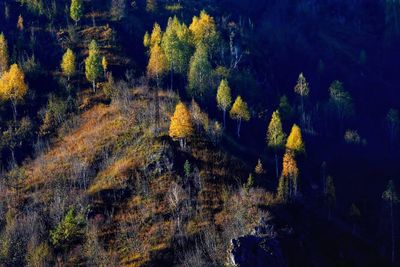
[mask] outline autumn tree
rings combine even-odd
[[[285,202],[293,200],[298,194],[298,180],[299,172],[293,151],[287,150],[284,156],[283,161],[283,167],[281,176],[278,185],[278,189],[277,191],[278,197],[281,201]]]
[[[268,126],[267,135],[267,141],[268,147],[274,150],[275,152],[275,164],[276,178],[278,179],[279,175],[278,166],[278,151],[284,147],[286,136],[282,129],[282,125],[279,111],[274,111],[276,112],[273,112],[271,120]]]
[[[149,78],[155,79],[156,83],[156,88],[152,91],[154,91],[155,118],[156,130],[158,129],[159,119],[160,118],[158,90],[159,90],[160,82],[163,75],[167,72],[168,68],[167,60],[164,52],[161,46],[157,43],[151,47],[150,56],[147,68],[147,74]]]
[[[152,47],[157,44],[157,45],[161,45],[163,33],[159,24],[157,23],[156,22],[153,26],[153,29],[151,35],[149,35],[147,31],[145,34],[144,39],[144,43],[145,47],[151,48]]]
[[[395,243],[394,222],[394,205],[400,202],[397,194],[393,180],[389,180],[386,190],[383,192],[382,197],[384,201],[388,204],[390,212],[391,232],[391,260],[393,264],[395,260]]]
[[[297,154],[305,153],[305,147],[303,142],[302,135],[300,127],[295,124],[292,127],[291,131],[287,139],[286,146],[287,149],[291,150]]]
[[[295,92],[300,95],[301,99],[302,120],[303,122],[305,121],[304,102],[304,97],[308,96],[309,94],[309,85],[304,76],[303,73],[300,73],[298,79],[298,80],[294,88]]]
[[[213,17],[207,14],[207,12],[202,10],[199,17],[195,16],[193,17],[191,25],[190,24],[189,29],[192,35],[194,45],[197,46],[201,44],[205,46],[207,51],[211,53],[210,49],[212,50],[215,46],[217,42],[218,38],[218,34],[216,24]]]
[[[243,101],[241,97],[239,96],[238,96],[235,101],[230,111],[230,117],[235,120],[237,120],[237,136],[240,137],[240,130],[242,121],[249,121],[251,117],[250,113],[248,109],[247,103]]]
[[[196,50],[190,61],[190,64],[188,78],[188,91],[189,95],[196,98],[203,101],[205,97],[209,92],[211,88],[211,79],[212,67],[208,59],[207,48],[203,45],[198,45]]]
[[[224,80],[221,80],[219,87],[217,91],[217,95],[216,99],[217,99],[218,108],[223,111],[223,115],[224,129],[226,126],[226,112],[230,106],[232,102],[231,91],[227,80],[226,79],[222,79]]]
[[[335,110],[340,124],[340,130],[342,130],[344,126],[344,122],[345,118],[349,116],[353,111],[352,97],[351,96],[348,92],[344,90],[343,85],[340,81],[335,80],[330,86],[329,89],[330,99],[329,101]]]
[[[83,15],[83,1],[81,0],[71,0],[70,11],[70,17],[74,20],[76,25],[82,17]]]
[[[0,77],[8,68],[9,61],[8,50],[8,46],[7,41],[3,33],[0,33]]]
[[[69,82],[71,76],[72,76],[75,74],[76,70],[76,59],[75,55],[72,50],[68,48],[66,52],[64,53],[61,64],[61,68],[64,75],[67,76]]]
[[[14,122],[16,122],[17,114],[17,108],[16,110],[17,103],[23,99],[27,92],[28,87],[25,81],[25,77],[24,73],[17,64],[13,64],[8,71],[5,72],[0,79],[0,98],[4,100],[10,100],[13,108],[13,114]]]
[[[161,46],[157,43],[155,45],[151,47],[150,54],[150,56],[147,68],[147,73],[149,77],[155,79],[157,83],[157,87],[159,87],[159,85],[162,75],[164,75],[168,70],[168,66],[167,59],[165,55],[164,51]]]
[[[92,40],[89,46],[89,54],[85,61],[85,72],[87,80],[92,83],[93,90],[95,93],[96,89],[96,83],[97,79],[101,76],[102,72],[101,60],[99,54],[99,50],[97,44],[95,40]]]
[[[189,30],[185,24],[181,23],[176,16],[173,18],[169,18],[166,30],[162,37],[162,47],[165,52],[167,59],[169,67],[171,83],[171,90],[173,87],[173,80],[174,72],[182,74],[187,73],[191,53],[190,40],[190,34]]]
[[[190,113],[188,109],[184,103],[180,102],[175,106],[175,111],[172,117],[171,116],[171,121],[169,129],[169,135],[171,138],[179,140],[181,148],[185,148],[186,146],[186,139],[191,136],[192,136],[194,131]]]
[[[334,206],[336,203],[336,195],[335,188],[332,177],[330,176],[328,176],[326,182],[325,188],[324,189],[324,193],[325,199],[328,209],[328,217],[330,220],[331,216],[332,210]]]

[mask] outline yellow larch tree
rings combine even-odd
[[[168,64],[166,56],[162,48],[159,44],[155,44],[155,45],[151,47],[150,54],[150,56],[147,68],[147,73],[149,77],[155,79],[157,83],[157,86],[159,86],[159,83],[162,76],[164,74],[168,71]]]
[[[64,53],[61,64],[61,68],[64,75],[67,76],[69,82],[71,76],[72,76],[75,74],[76,70],[76,59],[75,55],[72,50],[68,48],[66,52]]]
[[[17,103],[23,99],[27,92],[28,87],[25,81],[25,77],[24,73],[17,64],[13,64],[8,71],[5,72],[0,79],[0,98],[4,100],[10,100],[13,108],[13,115],[14,121],[16,121],[17,113],[17,108],[16,110]]]
[[[191,136],[193,135],[194,130],[192,121],[191,116],[189,110],[184,103],[180,102],[175,106],[175,111],[172,117],[171,116],[171,121],[169,129],[169,136],[175,140],[179,140],[181,148],[185,148],[186,144],[186,139]]]
[[[237,128],[237,136],[240,137],[240,132],[241,124],[242,120],[247,121],[249,121],[251,117],[250,113],[248,109],[247,103],[243,101],[241,97],[239,96],[238,96],[235,101],[230,111],[230,117],[233,119],[237,120],[238,123]]]
[[[196,46],[201,43],[207,47],[207,49],[211,48],[215,45],[218,38],[218,34],[216,24],[213,17],[207,14],[207,12],[202,10],[199,17],[195,16],[194,15],[191,25],[188,27],[192,35],[194,45]]]
[[[226,112],[227,110],[230,106],[232,101],[231,94],[231,90],[229,86],[228,82],[226,79],[222,79],[217,91],[217,95],[216,100],[217,100],[218,108],[223,111],[223,115],[224,129],[226,126]]]
[[[299,126],[295,124],[292,127],[291,131],[286,143],[286,148],[293,151],[294,153],[298,154],[305,153],[305,147],[303,142],[301,130]]]
[[[299,172],[295,158],[294,152],[290,150],[287,150],[284,156],[283,161],[283,167],[282,174],[279,181],[277,193],[278,193],[278,197],[281,201],[285,202],[292,199],[296,197],[298,193],[298,180]]]

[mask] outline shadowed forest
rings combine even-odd
[[[246,0],[0,0],[0,266],[395,266],[400,265],[400,116],[400,0]]]

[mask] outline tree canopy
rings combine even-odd
[[[103,71],[102,70],[101,60],[99,54],[99,50],[97,44],[95,40],[92,40],[89,46],[89,54],[87,58],[85,60],[85,71],[86,77],[89,82],[92,82],[93,91],[97,90],[96,89],[96,82],[99,78],[101,75]]]
[[[292,127],[290,134],[288,137],[286,144],[286,148],[296,153],[305,153],[305,147],[303,142],[302,135],[300,127],[295,124]]]
[[[72,50],[68,48],[64,55],[63,56],[61,64],[61,68],[64,75],[68,77],[68,79],[75,74],[76,68],[76,59],[75,55]]]
[[[171,121],[169,129],[169,136],[174,139],[184,139],[192,135],[194,131],[191,116],[189,110],[184,103],[180,102],[175,106],[175,111],[172,117],[171,116]]]
[[[70,11],[70,16],[76,23],[82,18],[84,10],[83,9],[83,1],[81,0],[71,0]]]

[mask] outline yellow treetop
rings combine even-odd
[[[296,153],[304,153],[305,151],[304,143],[303,142],[302,135],[300,127],[295,124],[294,124],[292,128],[289,136],[286,143],[286,148]]]
[[[161,45],[162,37],[163,36],[161,28],[159,24],[157,23],[155,23],[153,27],[153,30],[150,37],[150,45],[151,47],[155,45]]]
[[[23,72],[17,64],[13,64],[8,71],[4,73],[0,80],[0,95],[1,99],[7,100],[11,100],[14,104],[19,101],[23,99],[27,92],[27,85],[25,82],[25,76]]]
[[[251,117],[248,108],[247,103],[243,101],[241,97],[239,96],[238,96],[235,101],[233,105],[231,111],[230,109],[230,114],[231,118],[238,120],[240,120],[249,121]]]
[[[217,100],[218,108],[219,108],[224,111],[230,107],[232,99],[231,98],[231,92],[230,88],[226,79],[222,79],[221,82],[217,91]]]
[[[189,27],[190,32],[192,33],[193,39],[195,45],[202,43],[207,46],[212,46],[218,37],[217,28],[215,23],[214,18],[209,15],[203,10],[201,12],[199,17],[195,16],[194,16],[191,24]]]
[[[74,54],[72,50],[68,48],[64,55],[63,56],[61,64],[61,68],[64,75],[65,75],[69,78],[74,75],[75,71],[76,71],[76,67],[75,63],[76,59]]]
[[[159,44],[155,44],[151,49],[150,52],[150,56],[147,68],[147,73],[149,77],[159,79],[161,75],[168,71],[168,64],[166,56],[162,48]]]
[[[192,135],[194,131],[190,113],[187,107],[181,102],[180,102],[175,106],[175,111],[172,117],[171,118],[171,122],[169,130],[169,136],[174,139],[183,139],[188,137]]]

